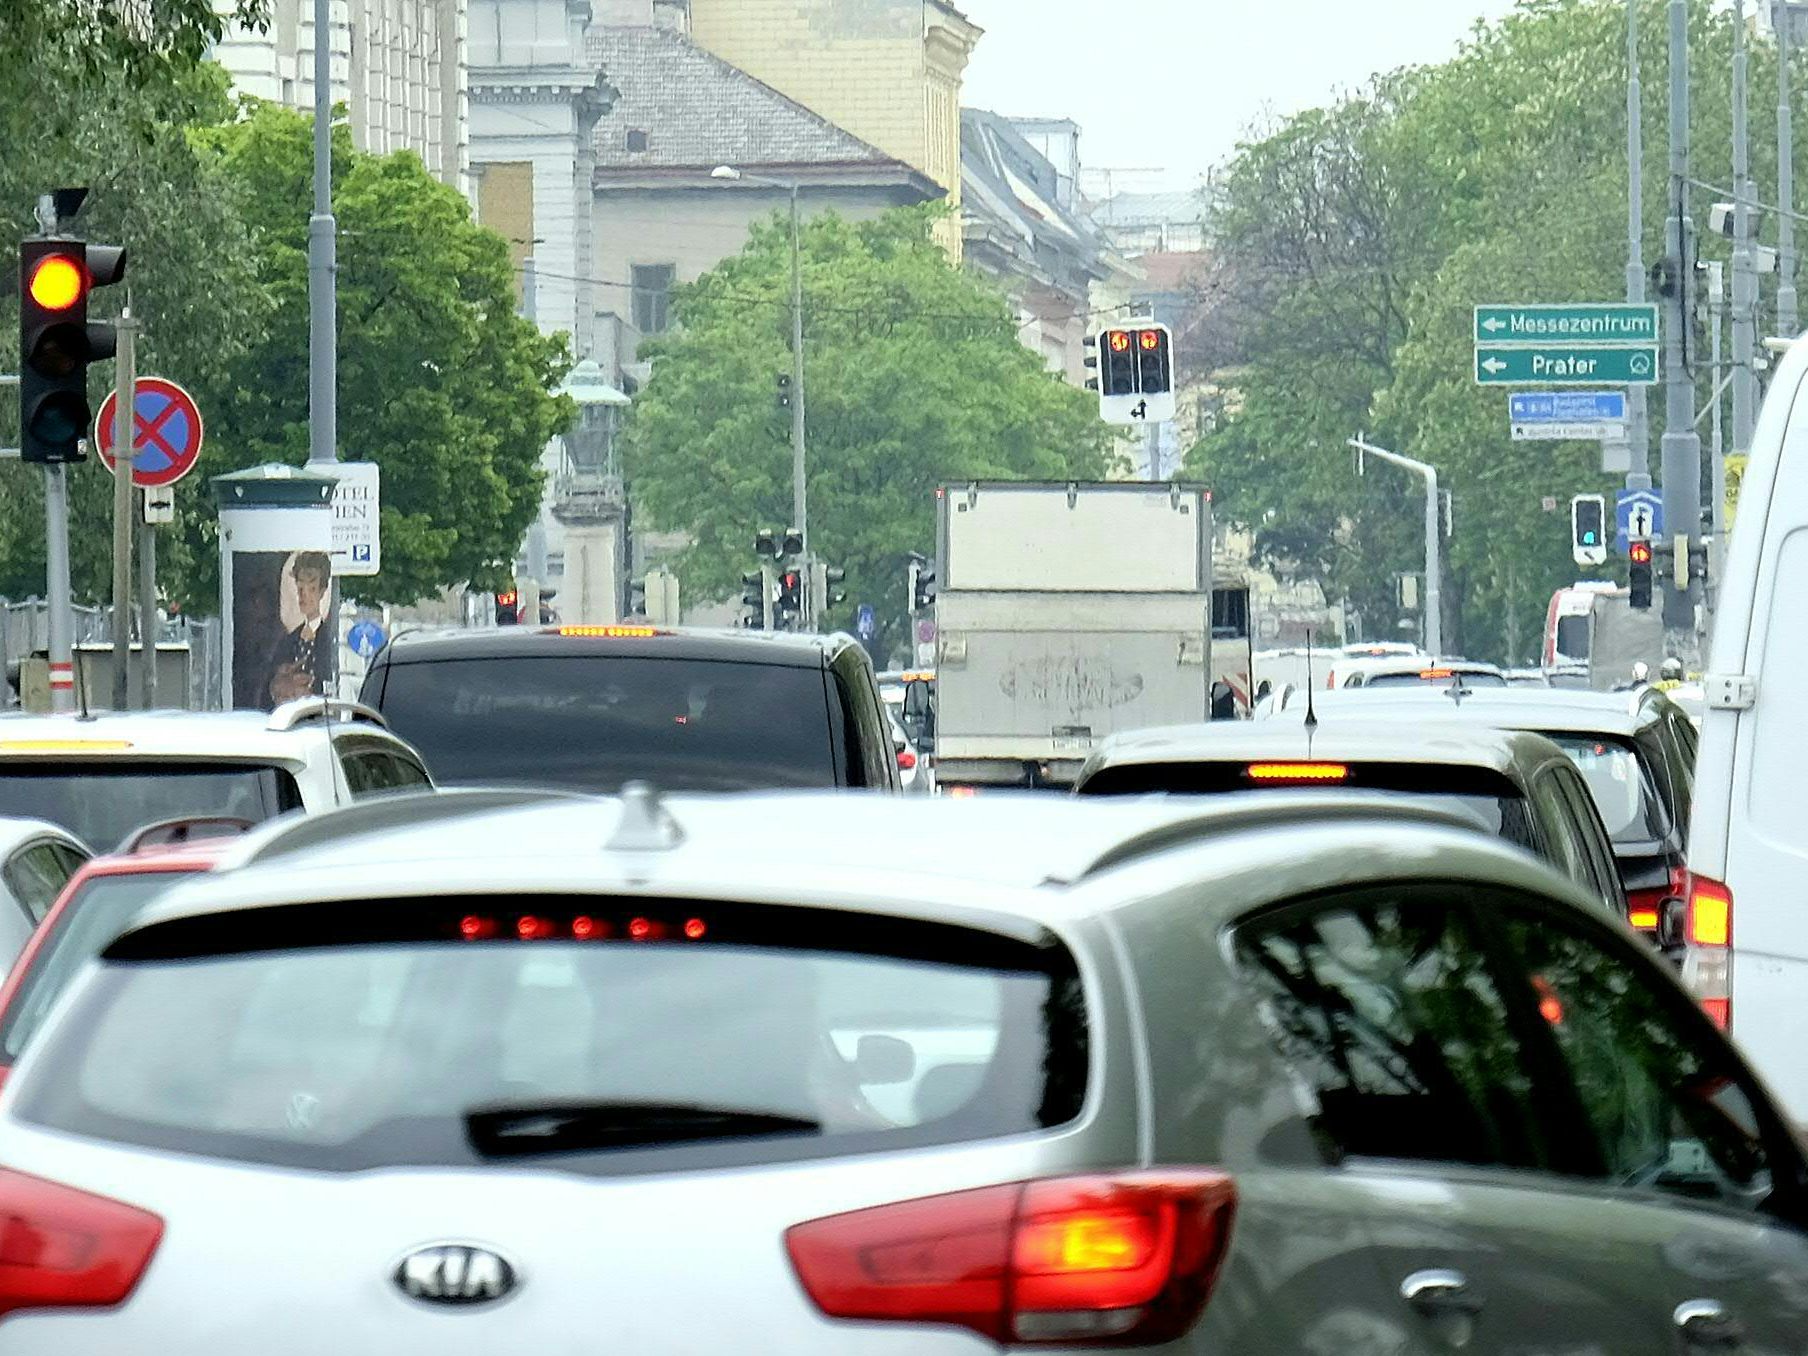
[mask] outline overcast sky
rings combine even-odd
[[[1082,125],[1081,160],[1088,169],[1153,167],[1161,174],[1117,176],[1118,189],[1185,188],[1231,152],[1243,131],[1264,115],[1308,108],[1378,72],[1442,59],[1453,53],[1478,18],[1495,18],[1512,8],[1512,0],[956,0],[986,32],[967,71],[963,102],[1010,116],[1067,116]],[[1103,187],[1089,174],[1087,188],[1096,193]]]

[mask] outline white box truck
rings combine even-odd
[[[938,785],[945,790],[980,787],[1066,787],[1095,745],[1113,732],[1209,719],[1211,683],[1211,501],[1204,487],[1166,482],[1058,483],[993,482],[944,485],[938,491],[936,638],[936,760]]]

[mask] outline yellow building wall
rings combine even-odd
[[[532,254],[534,236],[533,167],[531,162],[494,162],[471,166],[477,188],[477,222],[500,233],[508,243],[517,303],[521,301],[525,280],[522,269],[526,258]]]
[[[979,30],[943,16],[932,0],[691,0],[691,35],[699,45],[933,180],[946,191],[949,204],[957,209],[960,201],[960,81]],[[946,248],[958,257],[960,233],[957,211],[939,234]]]

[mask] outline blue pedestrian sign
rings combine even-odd
[[[1665,527],[1661,492],[1654,490],[1637,489],[1618,491],[1616,506],[1617,535],[1620,551],[1625,554],[1628,541],[1635,539],[1650,540],[1661,538]]]
[[[386,642],[386,636],[381,626],[374,621],[360,620],[352,625],[348,632],[347,643],[357,656],[368,659],[380,650]]]
[[[876,634],[876,614],[874,608],[868,604],[861,604],[856,610],[856,632],[858,637],[863,640],[872,640]]]

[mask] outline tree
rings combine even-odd
[[[847,570],[848,600],[878,604],[888,640],[907,608],[903,595],[906,554],[933,544],[932,489],[941,480],[1101,478],[1113,463],[1113,436],[1098,421],[1094,401],[1049,373],[1019,341],[1009,308],[997,291],[955,268],[931,238],[935,209],[899,209],[862,224],[829,215],[807,222],[803,235],[807,376],[809,526],[815,554]],[[691,541],[676,562],[690,597],[721,600],[737,590],[758,528],[788,526],[791,513],[789,418],[777,401],[778,378],[789,371],[789,226],[778,220],[754,227],[744,250],[678,293],[679,329],[651,346],[654,376],[639,397],[627,444],[627,464],[637,513],[655,528],[684,531]]]
[[[346,582],[352,597],[406,603],[451,585],[494,586],[508,577],[520,542],[542,499],[542,449],[574,414],[569,402],[553,393],[567,368],[566,346],[516,314],[510,262],[502,237],[473,223],[468,204],[454,189],[433,179],[413,153],[374,156],[355,152],[345,126],[335,127],[333,204],[339,228],[339,431],[342,458],[378,461],[383,469],[384,571],[374,578]],[[230,372],[211,374],[198,392],[209,415],[215,473],[268,461],[302,462],[307,454],[308,327],[306,237],[311,198],[311,119],[261,104],[236,123],[199,134],[215,166],[241,192],[241,212],[254,241],[253,262],[272,309]],[[199,555],[195,578],[205,588],[212,579]]]

